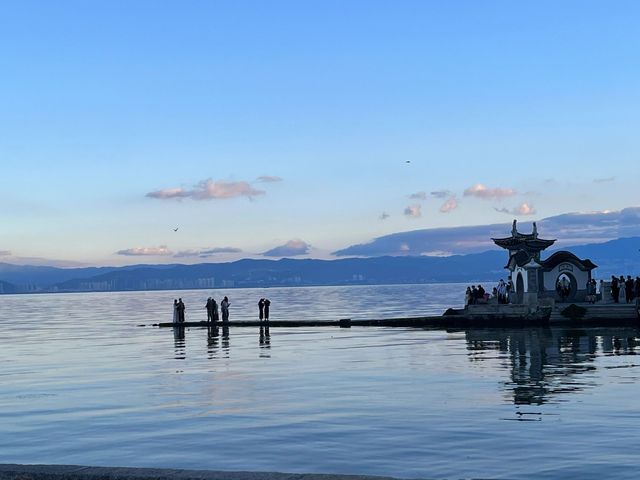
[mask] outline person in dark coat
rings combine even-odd
[[[207,321],[208,323],[212,321],[212,316],[213,312],[212,307],[212,299],[210,296],[207,300],[206,304],[207,316]]]
[[[259,320],[262,321],[264,317],[264,307],[265,299],[263,298],[261,298],[258,303],[259,311]]]
[[[269,319],[269,315],[270,305],[271,303],[269,299],[264,299],[264,317],[265,321],[268,321]]]
[[[633,301],[634,297],[634,282],[630,275],[628,275],[626,280],[625,283],[626,297],[627,303],[631,303]]]
[[[186,307],[181,298],[179,298],[178,301],[178,321],[181,323],[185,322],[185,311]]]
[[[611,294],[613,299],[615,303],[618,303],[619,289],[618,279],[614,276],[612,274],[611,281]]]
[[[214,323],[218,321],[219,321],[219,316],[218,305],[214,298],[211,299],[212,320]]]

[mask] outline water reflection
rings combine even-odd
[[[184,360],[186,357],[185,327],[173,327],[174,343],[174,358],[177,359]]]
[[[509,370],[510,380],[503,383],[503,390],[512,398],[513,404],[540,405],[552,401],[562,394],[582,391],[595,385],[590,374],[596,369],[595,360],[599,357],[614,355],[635,355],[638,349],[640,332],[637,328],[581,329],[554,328],[532,329],[481,329],[467,330],[465,334],[469,359],[473,362],[481,362],[497,359],[491,352],[500,352],[499,359],[507,361],[502,365]]]
[[[218,326],[213,325],[209,325],[207,331],[207,348],[208,358],[211,359],[215,358],[217,356],[217,352],[220,346],[219,342],[220,340],[220,335]]]
[[[227,326],[223,326],[222,329],[222,350],[224,354],[228,357],[229,356],[230,348],[230,344],[229,327]]]
[[[262,326],[261,324],[259,331],[259,343],[261,351],[260,356],[266,358],[270,358],[270,354],[267,352],[271,347],[271,339],[270,335],[269,326]],[[267,351],[263,351],[265,348]]]

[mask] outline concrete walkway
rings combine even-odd
[[[291,480],[395,480],[390,477],[365,476],[353,475],[307,474],[300,474],[269,472],[234,472],[195,470],[109,467],[98,467],[67,465],[34,465],[0,464],[0,480],[151,480]]]

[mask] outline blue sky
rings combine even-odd
[[[571,212],[593,212],[637,206],[640,141],[640,32],[637,28],[640,6],[637,2],[322,1],[300,2],[197,1],[155,2],[14,2],[3,4],[0,19],[0,211],[5,226],[0,230],[0,262],[114,265],[133,263],[221,261],[242,257],[301,253],[326,259],[333,251],[396,232],[511,222],[514,217],[529,221]]]

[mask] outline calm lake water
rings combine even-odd
[[[256,319],[258,298],[267,296],[272,300],[271,319],[305,319],[372,318],[441,313],[446,307],[461,305],[464,285],[397,286],[242,289],[238,290],[0,296],[0,325],[2,332],[0,383],[0,463],[41,463],[263,471],[369,474],[427,478],[637,478],[640,446],[640,387],[639,330],[634,328],[596,329],[488,329],[449,331],[396,328],[271,328],[268,333],[257,328],[206,329],[189,328],[182,337],[169,329],[137,326],[171,320],[172,300],[181,295],[187,306],[187,320],[205,319],[206,296],[230,296],[232,320]]]

